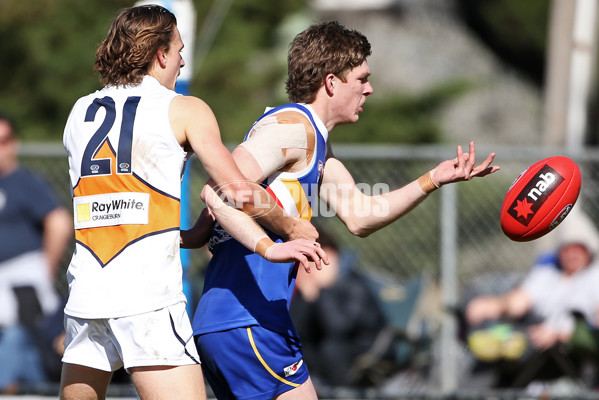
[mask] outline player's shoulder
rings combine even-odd
[[[173,98],[173,103],[182,108],[188,107],[193,108],[193,107],[200,108],[209,108],[208,104],[203,100],[195,96],[183,95],[178,95]]]
[[[214,115],[209,105],[203,100],[197,97],[193,96],[188,96],[180,95],[173,98],[170,109],[172,114],[182,116],[196,117],[207,114]]]
[[[309,118],[301,111],[297,109],[291,108],[286,108],[271,115],[276,119],[279,124],[310,124]]]
[[[107,92],[106,88],[102,88],[86,94],[78,98],[75,102],[73,108],[75,108],[87,106],[95,100],[99,98],[102,98],[106,96]]]
[[[259,129],[265,126],[269,126],[269,131],[276,132],[283,131],[288,137],[290,132],[295,132],[299,137],[306,138],[311,138],[315,137],[315,130],[309,118],[302,110],[292,107],[288,107],[277,111],[267,116],[260,121],[258,123],[255,128]]]

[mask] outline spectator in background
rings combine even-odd
[[[350,370],[356,358],[368,350],[386,323],[385,318],[373,294],[355,264],[356,260],[355,256],[349,252],[341,250],[333,237],[325,232],[321,231],[319,241],[329,258],[330,265],[320,270],[315,270],[308,274],[304,271],[298,271],[294,296],[290,308],[290,313],[301,338],[305,361],[310,369],[311,375],[315,381],[332,386],[357,386],[368,382],[355,382],[350,374]]]
[[[17,391],[20,385],[43,382],[48,378],[42,362],[43,357],[37,344],[38,337],[36,329],[44,318],[61,311],[62,302],[54,286],[57,271],[72,234],[72,220],[68,211],[61,206],[46,183],[26,169],[19,166],[18,159],[19,143],[13,122],[6,116],[0,114],[0,305],[0,393],[9,393]]]
[[[504,319],[511,321],[525,321],[524,339],[537,351],[543,351],[561,343],[569,343],[575,328],[575,312],[583,316],[590,325],[597,326],[597,313],[599,309],[599,298],[598,294],[599,280],[599,268],[596,257],[599,247],[599,234],[593,222],[581,211],[575,209],[549,236],[555,240],[553,251],[543,253],[520,285],[505,294],[494,296],[480,296],[473,298],[466,306],[466,320],[471,328],[481,327],[486,322]],[[498,354],[490,354],[496,351],[501,351],[501,346],[494,346],[487,340],[481,340],[480,332],[475,331],[470,338],[470,345],[473,353],[483,359],[494,360]],[[506,358],[516,359],[523,353],[527,345],[518,345],[519,350]],[[473,338],[479,334],[479,341]]]

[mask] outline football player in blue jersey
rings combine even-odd
[[[458,146],[456,157],[444,161],[412,182],[398,189],[371,197],[360,191],[347,169],[333,154],[327,136],[337,126],[357,122],[367,99],[373,92],[367,58],[371,53],[370,44],[364,35],[333,21],[312,25],[295,37],[288,53],[288,78],[286,87],[291,103],[267,110],[250,129],[244,141],[233,152],[235,160],[249,180],[262,183],[277,202],[289,215],[310,220],[318,197],[328,205],[354,235],[364,237],[388,225],[412,209],[442,185],[488,175],[500,169],[492,164],[495,154],[491,154],[477,166],[474,143],[470,143],[468,153]],[[192,323],[205,376],[219,399],[316,399],[317,395],[302,357],[301,344],[288,310],[294,287],[297,268],[294,263],[273,263],[250,251],[226,234],[226,227],[222,227],[218,210],[211,210],[218,222],[210,239],[199,234],[184,245],[194,248],[208,242],[213,255],[206,273],[203,293]],[[269,232],[270,239],[280,242],[276,234]]]

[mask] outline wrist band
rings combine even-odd
[[[254,253],[258,254],[263,257],[266,258],[266,252],[267,254],[269,248],[273,246],[273,242],[267,235],[263,235],[257,242],[254,248]]]
[[[263,257],[265,259],[269,261],[269,253],[276,247],[282,243],[274,243],[267,248]]]
[[[420,186],[420,187],[424,194],[428,194],[434,191],[439,188],[432,178],[432,171],[429,171],[418,178],[418,182]]]

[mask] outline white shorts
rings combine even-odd
[[[132,367],[165,365],[172,366],[199,364],[199,357],[194,343],[191,325],[185,307],[185,303],[181,302],[155,311],[127,317],[103,319],[83,319],[65,315],[65,349],[62,361],[66,363],[81,365],[106,371],[114,371],[124,366],[126,370]]]

